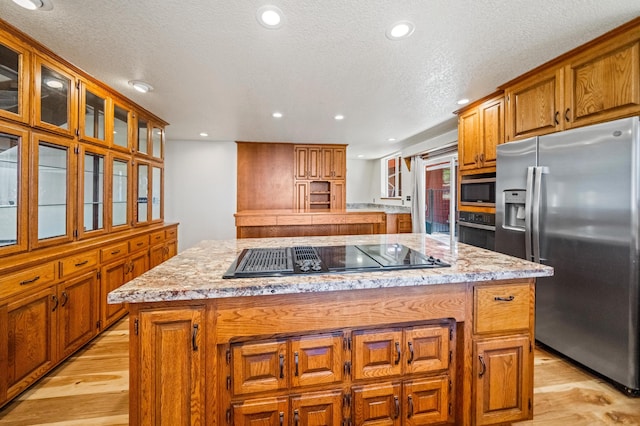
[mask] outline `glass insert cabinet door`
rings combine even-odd
[[[151,220],[158,220],[162,218],[162,169],[158,167],[152,167],[152,180],[151,184],[152,190]]]
[[[4,32],[0,30],[0,39],[3,40],[0,44],[0,117],[3,117],[22,122],[28,122],[29,118],[28,98],[29,92],[29,80],[25,75],[25,70],[29,70],[30,62],[30,54],[26,48],[20,44],[9,41],[12,37],[6,36]]]
[[[113,228],[123,226],[128,226],[129,222],[129,180],[130,160],[123,158],[112,158],[112,201],[111,224]]]
[[[150,189],[149,180],[149,164],[142,164],[138,163],[136,166],[137,170],[137,190],[136,213],[136,223],[144,223],[149,222],[149,187]]]
[[[163,130],[158,127],[153,127],[151,132],[152,148],[152,156],[158,158],[162,158],[163,154]]]
[[[113,147],[122,149],[129,152],[129,124],[131,121],[131,113],[128,109],[114,103],[113,130]]]
[[[79,217],[78,232],[80,238],[89,234],[93,235],[99,234],[105,231],[105,164],[106,152],[92,147],[81,147],[79,155],[79,159],[80,163],[79,168],[80,172],[79,177],[79,206],[81,213]]]
[[[106,112],[108,108],[108,99],[105,93],[101,90],[85,83],[81,84],[80,133],[80,138],[86,140],[101,143],[106,143]]]
[[[36,220],[37,226],[32,226],[32,236],[31,240],[34,246],[43,246],[73,239],[73,208],[71,196],[75,183],[71,170],[75,170],[75,156],[70,142],[60,137],[46,136],[38,136],[34,138],[35,144],[35,152],[33,156],[35,163],[33,179],[38,191],[32,191],[32,220]]]
[[[26,196],[28,181],[27,177],[28,139],[27,131],[19,129],[14,129],[8,126],[0,125],[0,254],[12,253],[27,249],[27,235],[26,231],[28,219]]]
[[[35,92],[35,126],[72,137],[76,126],[76,100],[75,77],[46,59],[36,56]]]
[[[149,154],[148,129],[149,131],[148,125],[148,121],[143,118],[138,117],[137,121],[136,144],[136,149],[138,153],[143,154]]]

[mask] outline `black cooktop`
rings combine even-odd
[[[367,245],[317,246],[302,246],[271,248],[259,248],[245,249],[232,264],[222,278],[239,278],[281,276],[300,274],[353,272],[447,267],[451,265],[431,256],[426,256],[421,253],[400,244],[371,244]]]

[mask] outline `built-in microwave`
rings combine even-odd
[[[462,177],[460,184],[460,204],[463,206],[472,206],[495,207],[495,189],[496,179],[494,175],[490,177]]]

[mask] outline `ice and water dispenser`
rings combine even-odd
[[[525,210],[526,190],[522,189],[523,190],[504,190],[504,201],[505,205],[504,214],[504,227],[520,230],[525,230]]]

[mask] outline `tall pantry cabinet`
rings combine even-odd
[[[127,312],[123,305],[106,304],[107,293],[176,253],[177,224],[165,224],[163,219],[164,121],[138,106],[4,22],[0,23],[0,408]]]

